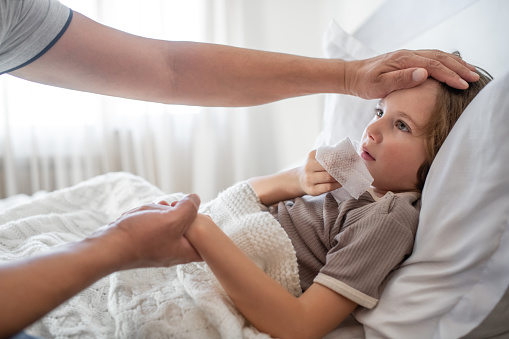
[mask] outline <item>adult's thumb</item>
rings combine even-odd
[[[187,201],[190,201],[196,208],[197,209],[199,208],[201,201],[198,195],[196,194],[189,194],[179,201],[179,203]]]
[[[390,93],[394,91],[407,88],[411,88],[419,85],[424,82],[428,78],[428,74],[426,70],[422,68],[409,68],[395,71],[385,74],[384,85],[385,93]]]
[[[169,213],[173,217],[172,219],[182,226],[184,230],[193,222],[197,215],[200,203],[200,200],[198,196],[194,194],[191,194],[178,201],[178,202],[174,207]]]
[[[419,84],[423,82],[428,78],[428,74],[425,68],[418,68],[412,71],[412,79],[414,83],[418,83]]]

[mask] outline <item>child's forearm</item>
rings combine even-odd
[[[301,297],[297,298],[292,295],[251,261],[213,221],[205,216],[199,215],[185,235],[209,266],[239,311],[259,330],[278,338],[321,338],[336,326],[357,306],[347,299],[327,288],[318,284],[314,284]]]
[[[295,313],[299,308],[298,299],[294,297],[275,281],[268,276],[247,257],[213,222],[201,223],[195,222],[185,235],[209,266],[229,296],[240,311],[257,329],[279,337],[284,337],[277,329],[291,328],[290,324],[298,318]]]
[[[293,169],[267,176],[257,177],[247,180],[253,188],[263,205],[269,206],[280,201],[291,199],[304,195],[305,193],[301,188],[299,184],[299,173],[298,175],[299,168],[295,168]]]

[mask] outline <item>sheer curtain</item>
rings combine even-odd
[[[257,107],[233,109],[164,105],[100,96],[43,86],[4,75],[0,77],[0,198],[20,193],[30,194],[40,190],[50,191],[72,185],[96,175],[112,171],[126,171],[140,175],[167,192],[197,192],[205,200],[211,199],[221,190],[239,180],[274,172],[299,163],[313,146],[321,128],[323,99],[320,95],[291,99]],[[243,1],[235,0],[87,0],[61,0],[68,6],[104,24],[139,35],[162,39],[203,41],[317,57],[322,56],[322,35],[332,18],[365,43],[380,44],[386,41],[393,42],[390,48],[422,48],[459,49],[467,59],[494,72],[505,64],[506,45],[493,43],[482,27],[501,23],[490,19],[495,13],[504,14],[506,6],[504,0],[466,1],[462,3],[435,1],[421,5],[416,13],[402,0],[318,0],[314,1],[272,0]],[[401,11],[406,8],[415,14],[404,16],[422,23],[417,30],[397,35],[399,24],[384,22],[384,11]],[[468,33],[445,37],[434,33],[430,27],[438,24],[451,26],[451,32],[463,31]],[[443,20],[455,12],[462,11],[470,15],[468,20]],[[482,46],[468,42],[472,34],[486,36]],[[367,27],[377,27],[377,36],[366,37]],[[506,33],[500,28],[500,36]]]
[[[50,191],[72,185],[96,175],[112,171],[127,171],[141,176],[168,192],[198,192],[205,201],[215,196],[217,192],[237,181],[252,176],[274,172],[288,165],[308,151],[320,126],[320,102],[316,99],[297,99],[292,103],[281,103],[250,108],[207,108],[156,104],[108,97],[54,88],[31,83],[4,74],[0,79],[0,198],[20,193],[31,194],[40,190]],[[96,1],[61,0],[68,6],[104,24],[138,35],[169,40],[187,40],[211,42],[245,47],[264,48],[264,39],[274,37],[269,29],[256,29],[264,23],[261,18],[272,12],[269,0],[253,3],[231,0],[194,0],[180,1],[158,0],[122,0]],[[309,136],[292,142],[292,131],[310,130]],[[318,48],[322,27],[315,26],[317,34],[316,41]],[[285,51],[309,55],[305,49]],[[308,110],[295,113],[296,105]],[[298,152],[287,146],[302,145]],[[247,24],[258,22],[259,26],[248,28]],[[289,114],[293,117],[291,127],[287,124]],[[278,17],[274,24],[282,23]],[[278,115],[277,110],[285,112]]]

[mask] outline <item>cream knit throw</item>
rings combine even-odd
[[[192,263],[171,268],[151,269],[140,269],[118,272],[102,279],[49,314],[30,328],[28,332],[47,338],[235,338],[269,338],[250,325],[235,308],[205,263]],[[81,239],[100,227],[114,220],[127,210],[143,203],[159,199],[165,194],[139,177],[124,173],[116,173],[97,177],[70,188],[54,192],[25,204],[0,213],[0,262],[5,262],[42,253],[57,245]],[[200,212],[209,214],[250,258],[294,295],[301,294],[295,252],[287,235],[278,223],[269,213],[263,212],[251,187],[246,183],[240,183],[220,194],[218,198],[203,206]],[[163,198],[170,202],[182,198],[184,194],[174,194]]]

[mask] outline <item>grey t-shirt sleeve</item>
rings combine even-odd
[[[72,18],[72,11],[67,7],[56,0],[0,0],[0,74],[9,72],[22,67],[32,62],[49,50],[65,31],[70,23]]]

